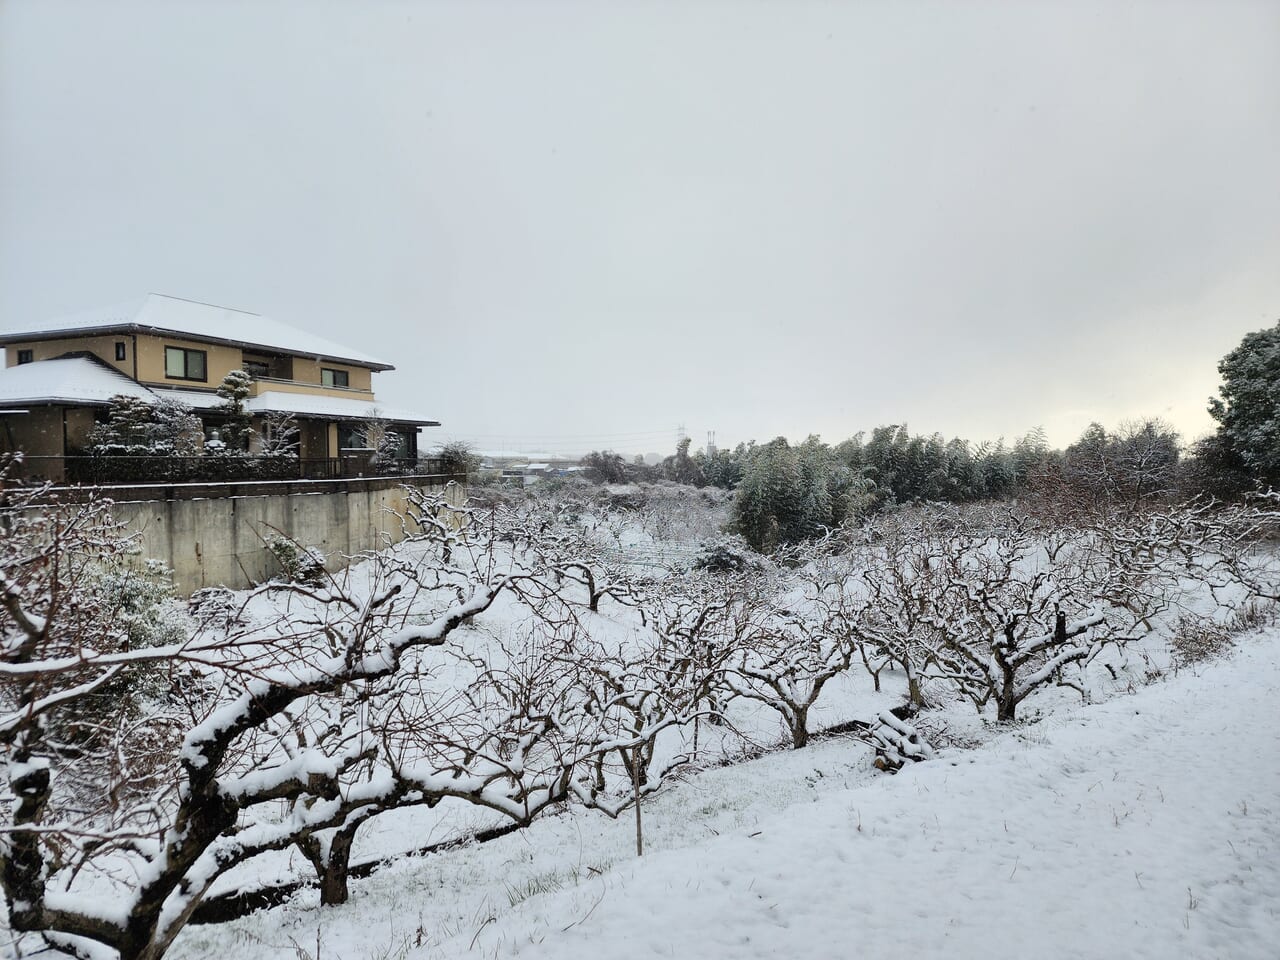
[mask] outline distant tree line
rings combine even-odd
[[[1218,365],[1224,382],[1208,409],[1219,425],[1217,432],[1184,450],[1179,434],[1168,424],[1155,418],[1126,423],[1112,431],[1094,422],[1065,450],[1051,450],[1040,427],[1008,444],[911,433],[904,423],[881,426],[831,446],[814,435],[794,446],[781,436],[764,444],[746,443],[731,449],[690,452],[690,440],[681,440],[675,454],[652,466],[609,451],[593,452],[582,460],[587,478],[603,484],[664,480],[696,486],[714,486],[735,491],[734,527],[754,548],[765,551],[815,536],[848,520],[897,506],[921,502],[961,503],[1033,495],[1131,508],[1164,500],[1200,495],[1230,500],[1258,487],[1280,487],[1280,326],[1251,334]]]

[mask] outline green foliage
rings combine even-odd
[[[734,528],[754,548],[763,552],[773,552],[781,546],[801,539],[817,531],[820,523],[830,521],[829,500],[812,488],[819,473],[811,462],[802,469],[801,460],[782,436],[764,445],[753,449],[748,457],[742,480],[737,489],[734,505]]]
[[[725,489],[735,489],[741,481],[743,475],[746,445],[740,444],[734,450],[718,449],[710,456],[704,451],[698,451],[693,458],[696,465],[707,484]]]
[[[1254,478],[1272,485],[1280,485],[1280,322],[1274,327],[1246,335],[1239,346],[1224,357],[1218,368],[1223,378],[1219,398],[1210,399],[1209,412],[1219,422],[1218,435],[1220,451],[1234,456]]]
[[[210,411],[221,418],[216,430],[216,436],[205,442],[208,454],[226,456],[244,456],[249,452],[253,435],[251,415],[245,410],[244,402],[251,392],[252,378],[246,371],[237,369],[230,371],[219,385],[216,391],[222,402]]]
[[[1048,468],[1054,459],[1042,430],[1035,429],[1008,449],[1002,441],[973,448],[963,439],[946,440],[940,435],[911,435],[905,424],[877,427],[868,438],[858,434],[832,448],[813,435],[792,449],[782,437],[762,446],[740,447],[730,456],[705,459],[704,476],[714,483],[737,470],[734,527],[756,549],[768,552],[881,509],[914,502],[963,502],[1010,496]]]
[[[678,483],[702,487],[706,482],[697,461],[689,455],[689,449],[692,441],[686,437],[679,441],[676,454],[665,459],[662,464],[662,477]]]
[[[750,554],[741,541],[729,538],[721,538],[702,545],[692,564],[692,569],[718,573],[745,573],[758,571],[763,568],[761,561]]]
[[[481,460],[475,453],[470,445],[464,441],[450,441],[441,447],[438,457],[443,463],[446,472],[469,475],[475,473],[479,468]]]
[[[216,389],[216,393],[227,404],[242,407],[244,402],[251,394],[253,380],[250,374],[240,368],[229,371]]]
[[[168,571],[156,561],[146,561],[140,570],[115,557],[104,559],[86,582],[80,601],[106,613],[113,630],[107,650],[117,653],[181,643],[188,635],[190,621],[180,602],[176,599]],[[82,744],[99,743],[121,723],[130,723],[146,715],[149,707],[164,699],[177,678],[151,668],[124,667],[119,674],[89,694],[76,699],[74,711],[57,712],[52,720],[59,733],[69,741]]]
[[[324,568],[325,557],[319,551],[305,546],[285,535],[276,535],[267,540],[266,546],[278,563],[284,580],[290,582],[315,584],[322,583],[327,574]]]
[[[1220,432],[1203,438],[1193,445],[1190,456],[1180,472],[1179,481],[1184,493],[1191,495],[1209,495],[1224,500],[1234,500],[1244,495],[1255,487],[1254,478],[1234,447]]]
[[[581,462],[586,478],[592,482],[604,484],[621,484],[627,482],[628,477],[627,466],[621,455],[610,451],[593,451],[585,456]]]
[[[189,406],[165,397],[153,403],[140,398],[126,395],[115,395],[110,401],[108,420],[93,427],[88,437],[88,453],[101,456],[194,456],[200,453],[201,423]]]

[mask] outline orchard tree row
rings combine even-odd
[[[1277,598],[1274,574],[1256,545],[1277,531],[1274,500],[1232,506],[1092,504],[1042,513],[992,506],[903,509],[737,570],[701,564],[663,575],[602,549],[601,522],[537,500],[461,512],[410,488],[405,543],[365,557],[342,573],[196,597],[189,621],[173,616],[131,578],[130,541],[103,502],[66,506],[47,502],[47,491],[8,487],[0,504],[0,744],[6,769],[0,871],[11,930],[67,955],[158,960],[227,871],[270,852],[298,848],[314,868],[324,904],[345,901],[352,848],[362,824],[389,811],[451,802],[477,805],[522,826],[553,810],[634,811],[641,846],[640,805],[697,746],[699,725],[733,723],[747,709],[776,715],[792,747],[807,745],[814,707],[851,669],[903,683],[901,711],[871,715],[858,727],[886,770],[933,754],[910,718],[939,697],[961,700],[1005,723],[1042,690],[1064,686],[1088,695],[1100,672],[1126,682],[1124,648],[1158,628],[1193,590],[1227,607]],[[494,632],[481,629],[500,608],[507,611]]]

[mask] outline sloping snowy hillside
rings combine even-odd
[[[285,907],[228,925],[188,929],[177,945],[178,956],[359,957],[867,957],[1274,958],[1280,935],[1280,752],[1280,631],[1244,638],[1232,656],[1101,705],[1061,711],[1039,723],[1022,726],[973,751],[953,750],[891,778],[868,772],[866,747],[836,740],[701,775],[661,795],[645,807],[646,857],[634,859],[631,823],[582,816],[546,819],[516,837],[396,865],[357,885],[350,905],[322,910],[304,895]]]

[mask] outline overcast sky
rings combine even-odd
[[[831,442],[884,422],[982,440],[1044,426],[1055,444],[1067,444],[1090,422],[1159,414],[1192,437],[1211,428],[1204,404],[1219,382],[1215,363],[1247,333],[1280,320],[1280,3],[572,3],[64,2],[0,0],[0,326],[18,326],[155,291],[252,310],[384,357],[399,368],[375,379],[379,399],[444,421],[436,434],[498,446],[669,452],[680,424],[701,444],[710,429],[721,443],[818,433]]]

